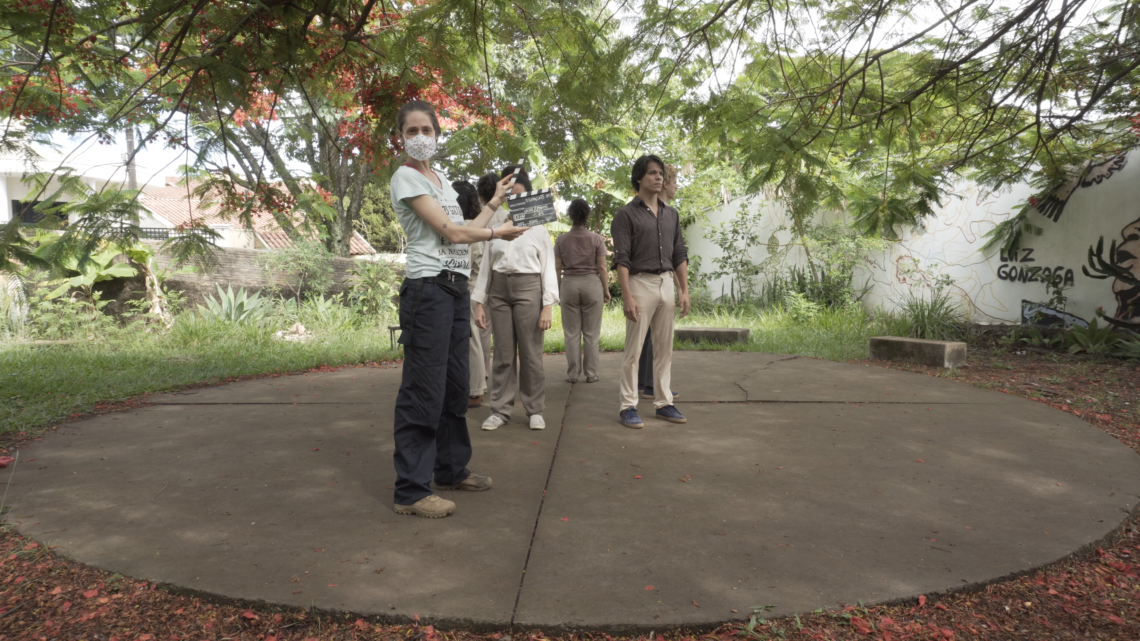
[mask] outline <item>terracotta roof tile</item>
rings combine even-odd
[[[140,199],[140,203],[153,213],[177,227],[188,223],[192,220],[201,221],[208,225],[227,224],[245,228],[241,221],[234,217],[223,216],[218,201],[204,200],[193,194],[194,189],[201,183],[191,183],[188,190],[186,185],[177,185],[178,178],[167,178],[167,186],[143,195]],[[273,216],[266,212],[252,216],[253,229],[269,249],[277,249],[290,246],[292,242]],[[350,241],[350,254],[355,255],[369,255],[377,252],[355,231]],[[317,238],[314,232],[311,237]]]

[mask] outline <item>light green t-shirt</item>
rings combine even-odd
[[[437,172],[443,188],[438,188],[420,172],[411,167],[401,166],[392,177],[390,185],[391,200],[399,221],[408,240],[406,272],[408,279],[435,276],[445,269],[470,276],[469,248],[468,244],[452,244],[440,236],[421,218],[420,218],[404,200],[423,195],[430,195],[444,210],[452,224],[463,226],[466,222],[457,201],[458,195],[446,178]]]

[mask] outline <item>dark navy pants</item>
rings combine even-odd
[[[638,389],[654,388],[653,371],[653,358],[652,331],[647,331],[645,340],[639,361],[638,372]]]
[[[435,284],[418,279],[406,279],[400,289],[399,316],[404,357],[401,385],[396,400],[394,428],[396,480],[394,498],[397,505],[409,505],[433,493],[429,483],[434,479],[440,485],[458,484],[471,473],[466,467],[472,456],[472,448],[465,415],[468,407],[469,373],[470,303],[465,282],[461,285],[462,295],[454,296]]]

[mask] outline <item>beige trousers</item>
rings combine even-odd
[[[597,274],[566,276],[562,278],[559,298],[562,310],[562,321],[566,345],[567,369],[567,378],[575,382],[583,372],[586,378],[598,378],[600,351],[599,346],[604,304],[604,290]]]
[[[517,392],[528,417],[542,413],[545,408],[545,380],[542,360],[543,354],[543,332],[538,325],[542,307],[542,285],[540,274],[511,274],[493,273],[487,298],[495,348],[492,361],[490,406],[493,413],[509,421],[512,414]]]
[[[675,288],[671,271],[658,275],[640,273],[629,277],[630,293],[638,305],[640,313],[637,321],[626,320],[626,332],[620,386],[620,410],[637,406],[638,398],[637,384],[638,364],[647,331],[651,329],[654,339],[653,352],[654,404],[657,409],[673,404],[670,386],[675,302]]]
[[[487,392],[489,375],[491,368],[491,321],[488,313],[487,318],[487,329],[480,329],[475,322],[475,308],[478,303],[471,301],[471,336],[469,346],[469,377],[470,397],[481,396]]]

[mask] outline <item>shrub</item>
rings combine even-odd
[[[113,317],[102,312],[110,301],[103,301],[99,292],[93,292],[88,300],[79,300],[77,296],[53,296],[47,285],[39,282],[34,288],[29,301],[28,329],[32,338],[48,340],[62,340],[83,337],[92,338],[117,329],[117,323]]]
[[[721,255],[713,259],[714,269],[708,274],[713,278],[730,277],[728,297],[733,301],[751,299],[756,293],[755,278],[763,272],[763,266],[752,258],[751,251],[763,245],[760,236],[760,213],[746,206],[742,206],[740,210],[732,220],[717,225],[707,230],[708,239],[721,250]]]
[[[813,301],[832,306],[845,305],[852,301],[861,299],[867,290],[866,286],[857,291],[853,285],[854,273],[868,253],[884,249],[887,244],[884,240],[858,233],[850,227],[842,223],[810,226],[806,231],[805,246],[810,250],[815,270],[814,286],[805,291]]]
[[[268,251],[259,256],[259,264],[263,270],[284,275],[286,282],[285,287],[299,303],[304,292],[323,296],[332,287],[334,270],[332,263],[333,255],[319,242],[308,240],[296,240],[289,247]]]
[[[352,288],[349,295],[349,303],[364,316],[379,317],[395,308],[392,299],[396,292],[393,270],[385,260],[378,261],[358,261],[351,271],[352,279]]]
[[[811,302],[829,306],[844,306],[861,298],[868,288],[856,290],[853,284],[854,272],[868,252],[883,248],[886,241],[861,235],[842,223],[826,225],[805,225],[803,236],[799,239],[808,261],[804,266],[792,265],[785,267],[792,245],[781,246],[774,232],[767,241],[767,257],[758,265],[748,253],[754,248],[763,245],[758,232],[759,214],[742,211],[735,219],[712,230],[709,239],[720,248],[724,256],[714,259],[715,269],[710,275],[715,278],[731,276],[730,291],[720,293],[734,302],[755,302],[762,306],[783,306],[790,293],[800,294]],[[763,284],[756,286],[757,276],[762,276]]]
[[[821,304],[811,301],[804,294],[797,292],[788,292],[784,299],[784,307],[788,314],[795,322],[803,324],[813,321],[819,314],[823,307]]]
[[[96,298],[94,284],[119,278],[128,278],[136,275],[137,270],[126,262],[115,262],[122,252],[118,247],[106,247],[89,255],[87,262],[82,263],[77,256],[68,256],[61,260],[56,267],[64,276],[49,283],[57,287],[47,295],[52,298],[59,297],[73,290],[93,305]],[[51,248],[49,243],[40,247],[45,253]]]

